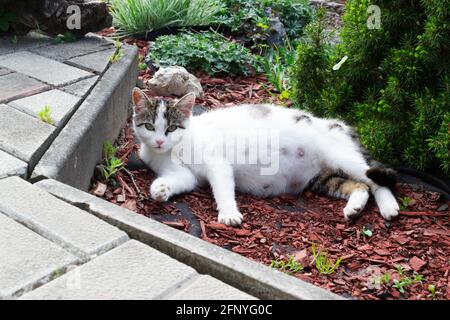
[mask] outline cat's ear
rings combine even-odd
[[[173,106],[175,107],[182,112],[185,116],[186,117],[190,117],[192,113],[192,109],[194,105],[196,96],[193,92],[187,94],[178,100],[178,102]]]
[[[157,101],[152,98],[147,97],[144,92],[140,89],[136,87],[135,87],[132,92],[132,104],[133,102],[135,112],[138,113],[155,105]]]

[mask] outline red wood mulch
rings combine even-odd
[[[245,220],[240,228],[232,228],[218,223],[215,203],[209,189],[199,189],[194,192],[174,197],[169,203],[161,204],[148,199],[149,186],[154,178],[150,170],[138,169],[126,172],[122,171],[117,175],[116,186],[109,185],[105,193],[101,192],[98,196],[143,215],[154,217],[175,228],[189,232],[195,225],[181,213],[176,204],[187,203],[199,226],[200,237],[206,241],[224,247],[253,260],[269,265],[273,259],[287,259],[292,256],[305,268],[294,276],[347,297],[362,299],[431,299],[428,285],[434,285],[436,289],[435,299],[450,299],[450,277],[449,254],[450,240],[449,203],[442,200],[437,193],[426,191],[416,186],[398,185],[397,198],[408,197],[412,199],[407,209],[402,211],[398,221],[385,223],[373,201],[369,203],[362,217],[353,223],[345,223],[342,212],[346,202],[307,192],[300,196],[285,195],[269,199],[262,199],[242,194],[237,195],[238,204]],[[277,100],[263,87],[264,77],[234,78],[222,78],[196,74],[200,77],[206,96],[198,102],[212,108],[225,104],[266,102]],[[313,243],[325,250],[333,261],[342,257],[342,262],[333,274],[326,275],[319,274],[313,261],[311,247]],[[126,164],[130,155],[139,148],[134,143],[132,130],[127,126],[117,142],[122,146],[117,153]],[[404,267],[404,277],[411,277],[415,273],[423,275],[424,280],[407,286],[404,293],[393,287],[393,280],[402,278],[396,270],[398,264]],[[390,284],[375,283],[386,273],[390,275]],[[146,52],[145,43],[139,43],[142,56]],[[150,73],[140,72],[141,79],[149,79]],[[372,237],[364,235],[363,228],[372,230]],[[96,193],[95,185],[91,192]]]

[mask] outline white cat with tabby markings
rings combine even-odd
[[[192,110],[195,100],[195,94],[188,94],[176,102],[171,102],[147,97],[141,90],[134,88],[132,95],[134,109],[133,124],[136,135],[141,143],[140,157],[158,176],[150,187],[151,197],[157,201],[166,201],[173,195],[191,191],[198,185],[210,184],[217,204],[219,222],[235,226],[240,225],[243,219],[235,199],[235,190],[263,197],[289,193],[300,194],[305,188],[325,193],[331,196],[348,200],[343,212],[346,219],[357,218],[369,199],[369,191],[373,194],[381,214],[388,221],[398,215],[399,207],[390,189],[395,183],[394,171],[373,160],[362,147],[355,132],[344,123],[336,120],[317,118],[303,111],[268,105],[244,105],[211,111],[198,116],[192,116]],[[251,149],[256,145],[238,142],[252,140],[252,135],[265,131],[276,132],[277,140],[268,144],[269,152],[278,156],[276,170],[270,174],[262,174],[263,162],[259,157],[256,162],[237,162],[235,158],[248,159],[249,154],[260,154]],[[190,152],[192,146],[204,156],[207,161],[193,162],[185,161],[183,155]],[[222,150],[234,149],[232,157]]]

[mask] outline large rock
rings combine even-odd
[[[173,67],[160,68],[155,74],[152,79],[147,82],[148,88],[152,94],[159,96],[169,96],[174,95],[180,97],[188,93],[193,92],[198,97],[203,96],[203,90],[199,80],[187,71],[184,67],[175,66]]]
[[[286,31],[284,26],[281,22],[278,17],[273,18],[269,19],[269,27],[268,32],[267,43],[271,46],[279,46],[284,44],[284,40],[286,36]]]
[[[0,5],[6,5],[7,12],[15,12],[17,16],[16,22],[12,23],[12,29],[15,33],[24,34],[31,30],[35,29],[38,25],[40,30],[51,35],[63,34],[67,32],[72,32],[75,36],[80,37],[89,32],[95,32],[111,26],[112,22],[112,18],[108,11],[107,3],[103,1],[81,0],[27,0],[23,1],[9,0],[0,0]],[[70,10],[72,5],[76,5],[80,10],[80,29],[68,29],[67,22],[74,12]]]

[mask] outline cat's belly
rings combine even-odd
[[[310,180],[320,172],[320,167],[313,154],[307,155],[305,150],[301,149],[294,149],[287,151],[281,147],[278,160],[273,161],[265,165],[237,165],[233,166],[236,188],[238,191],[251,194],[262,197],[274,196],[285,193],[297,194],[302,192],[308,184]]]

